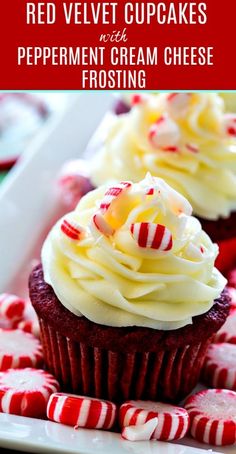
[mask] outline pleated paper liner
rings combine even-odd
[[[167,351],[162,348],[157,352],[133,353],[122,353],[89,346],[84,343],[76,342],[58,333],[42,319],[40,318],[41,336],[47,368],[55,375],[62,385],[63,390],[119,402],[129,399],[139,399],[164,400],[176,402],[188,395],[196,385],[198,381],[205,353],[210,340],[191,344],[181,348],[172,349]]]

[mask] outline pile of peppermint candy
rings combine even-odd
[[[60,385],[54,376],[47,372],[44,368],[43,353],[39,336],[39,328],[36,315],[30,303],[14,295],[0,294],[0,412],[29,417],[47,419],[77,428],[98,429],[120,431],[123,438],[130,441],[153,440],[171,441],[180,439],[189,434],[198,441],[212,445],[227,445],[236,443],[236,269],[229,274],[229,289],[232,299],[232,304],[230,314],[225,324],[215,336],[214,341],[208,348],[202,373],[202,381],[211,388],[199,392],[187,398],[182,407],[160,402],[142,401],[128,401],[119,406],[111,402],[90,397],[60,392]]]

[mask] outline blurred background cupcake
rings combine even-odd
[[[236,112],[236,93],[226,92],[228,93],[220,93],[220,95],[224,101],[225,103],[225,105],[226,111],[231,112]]]
[[[223,98],[215,93],[167,93],[156,95],[141,94],[128,113],[114,117],[111,123],[103,146],[92,162],[91,180],[94,186],[98,186],[104,182],[117,181],[121,178],[136,181],[144,177],[147,171],[162,178],[187,198],[193,207],[194,215],[200,219],[204,228],[213,240],[220,244],[221,250],[219,265],[224,271],[230,267],[236,258],[236,243],[234,239],[236,235],[236,115],[226,112]]]
[[[137,102],[139,98],[143,94],[135,93],[129,93],[121,94],[119,93],[114,104],[113,111],[116,115],[120,115],[129,112],[131,109]],[[225,104],[226,111],[231,112],[236,112],[236,93],[228,92],[226,93],[219,93],[219,94],[223,100],[224,100]],[[154,95],[158,95],[158,92],[153,92]]]
[[[115,94],[116,98],[116,99],[113,106],[113,113],[117,115],[121,115],[129,112],[132,108],[134,106],[139,103],[144,94],[140,93],[123,93],[121,94],[119,93]],[[152,93],[154,95],[156,94],[151,92],[150,91],[150,95]]]
[[[36,267],[30,277],[30,298],[40,320],[42,342],[47,366],[63,384],[65,389],[93,396],[119,400],[133,398],[157,399],[175,401],[187,395],[197,383],[206,349],[212,337],[225,321],[228,313],[229,298],[224,289],[226,280],[213,265],[219,249],[202,229],[199,221],[191,216],[192,209],[188,201],[160,179],[149,176],[139,183],[122,182],[112,187],[103,186],[82,197],[75,211],[58,221],[51,231],[42,249],[42,264]]]

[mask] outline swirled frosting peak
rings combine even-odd
[[[137,182],[149,171],[154,175],[163,178],[174,188],[181,193],[190,201],[195,215],[209,219],[217,219],[221,217],[228,217],[230,213],[236,209],[236,114],[225,113],[224,101],[219,95],[210,93],[168,93],[156,95],[150,95],[142,94],[129,113],[114,118],[110,126],[102,149],[94,158],[91,177],[95,186],[113,181],[119,181],[120,177]]]
[[[191,215],[192,209],[188,201],[161,179],[148,176],[139,183],[122,182],[110,187],[101,187],[87,194],[79,203],[75,210],[67,215],[54,226],[44,244],[42,252],[42,263],[46,282],[52,286],[57,296],[63,305],[78,316],[82,315],[96,323],[112,326],[140,326],[167,330],[179,328],[192,322],[192,317],[206,312],[212,307],[214,299],[219,296],[226,282],[222,275],[213,267],[218,250],[203,230],[198,220]]]

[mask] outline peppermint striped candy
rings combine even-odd
[[[0,329],[0,372],[11,368],[38,367],[42,365],[43,361],[42,347],[38,339],[37,339],[31,334],[17,329],[15,330],[8,329],[6,330]]]
[[[114,233],[115,232],[113,228],[110,226],[101,213],[102,212],[96,212],[92,219],[92,226],[93,226],[101,233],[106,236],[112,236]]]
[[[14,321],[22,319],[26,305],[26,301],[13,294],[3,293],[4,294],[0,294],[0,318],[8,319],[9,320]]]
[[[37,319],[33,319],[35,320],[22,320],[17,323],[16,328],[25,332],[33,334],[35,337],[39,338],[40,336],[40,330],[39,323]]]
[[[105,193],[104,199],[102,201],[100,205],[100,209],[103,214],[109,209],[113,201],[117,199],[120,195],[125,193],[125,192],[131,188],[132,184],[129,182],[121,182],[114,186],[115,187],[110,187]]]
[[[236,391],[236,345],[231,344],[227,343],[219,343],[217,344],[213,344],[209,346],[206,355],[202,373],[202,378],[205,383],[210,386],[216,388],[222,388],[231,389]]]
[[[190,100],[191,98],[191,94],[189,93],[172,93],[167,96],[167,107],[170,113],[175,116],[178,117],[182,116],[186,111],[189,105]]]
[[[71,426],[76,428],[81,427],[99,429],[110,429],[114,424],[116,417],[116,413],[117,409],[115,404],[109,401],[102,400],[88,397],[62,393],[55,393],[50,396],[47,408],[47,416],[50,420]]]
[[[167,115],[163,115],[158,118],[156,122],[150,127],[148,134],[148,138],[152,145],[156,148],[160,148],[164,147],[164,150],[165,151],[174,151],[170,148],[178,144],[180,137],[180,133],[178,125]],[[173,150],[177,152],[177,148]],[[165,147],[170,147],[169,149]]]
[[[13,326],[15,328],[20,329],[26,332],[28,332],[32,334],[39,339],[40,335],[40,330],[39,325],[38,318],[34,309],[30,301],[28,301],[27,300],[25,309],[22,320],[16,321]]]
[[[76,222],[70,219],[65,218],[62,220],[61,227],[61,231],[70,239],[75,241],[79,241],[84,238],[85,234],[85,229]]]
[[[236,344],[236,308],[235,307],[231,308],[230,313],[224,324],[220,329],[214,336],[214,341],[215,343],[220,342],[225,342],[233,344]]]
[[[236,441],[236,392],[230,390],[220,389],[208,389],[191,396],[186,400],[185,407],[189,414],[190,418],[190,425],[191,435],[198,441],[212,445],[220,446],[234,444]]]
[[[134,239],[137,243],[139,247],[156,249],[162,251],[168,251],[172,249],[173,243],[172,234],[168,228],[160,224],[156,224],[148,222],[137,223],[131,224],[130,230],[132,235]]]
[[[50,374],[42,370],[30,368],[23,369],[9,369],[4,372],[0,372],[0,412],[38,418],[44,418],[46,415],[46,410],[47,404],[50,394],[58,390],[59,390],[59,384],[55,378]]]
[[[184,437],[189,427],[189,417],[187,412],[184,408],[178,407],[168,404],[149,401],[128,401],[122,405],[121,405],[119,413],[119,420],[121,428],[129,426],[141,426],[151,419],[155,418],[159,419],[157,425],[151,436],[152,439],[167,441],[180,439]]]
[[[236,115],[234,114],[228,113],[224,115],[224,125],[225,131],[227,135],[235,137],[236,135]]]

